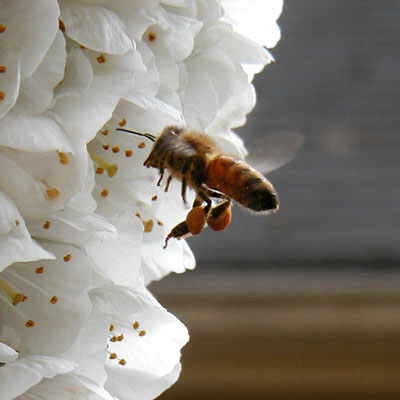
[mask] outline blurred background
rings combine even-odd
[[[272,51],[277,61],[254,79],[259,100],[246,125],[237,132],[247,141],[266,134],[289,130],[301,132],[306,140],[292,162],[268,175],[280,195],[281,206],[278,213],[267,217],[256,217],[234,206],[232,223],[226,232],[217,233],[208,230],[188,241],[197,259],[197,269],[181,276],[173,275],[149,287],[164,305],[187,325],[192,339],[183,350],[181,380],[160,399],[400,399],[400,191],[398,185],[400,181],[400,2],[396,0],[338,0],[334,1],[286,0],[280,21],[282,39]]]

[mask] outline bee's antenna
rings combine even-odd
[[[140,136],[145,137],[153,142],[156,140],[156,136],[153,135],[149,133],[141,133],[130,130],[125,129],[121,128],[117,128],[116,130],[118,131],[122,131],[126,132]]]

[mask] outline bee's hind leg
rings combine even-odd
[[[186,221],[183,221],[174,227],[168,235],[165,240],[165,242],[163,248],[165,249],[167,246],[169,239],[174,238],[179,239],[183,237],[187,237],[191,235],[189,231],[188,226]]]

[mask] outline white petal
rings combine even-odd
[[[13,349],[5,344],[1,342],[0,343],[0,363],[8,363],[13,361],[17,359],[18,357],[18,353]]]
[[[61,164],[58,152],[34,153],[19,151],[0,146],[0,159],[2,164],[9,165],[10,169],[8,174],[4,176],[0,176],[0,181],[3,181],[5,190],[13,199],[24,216],[42,216],[50,211],[62,208],[69,200],[74,195],[80,191],[84,184],[86,178],[87,166],[87,153],[86,148],[76,151],[75,155],[68,154],[68,164]],[[48,194],[48,190],[54,190],[58,191],[52,196]],[[30,198],[29,190],[32,190],[32,197]],[[23,193],[27,193],[27,197],[22,197]],[[13,180],[18,177],[18,181]]]
[[[50,223],[51,229],[43,229],[43,218],[27,220],[27,225],[32,236],[42,239],[62,242],[79,246],[90,240],[108,241],[115,238],[117,234],[116,228],[99,215],[93,214],[79,213],[72,209],[66,208],[45,217]]]
[[[281,13],[283,4],[283,0],[250,0],[245,3],[240,0],[222,0],[221,2],[225,12],[225,16],[223,19],[233,24],[234,30],[239,33],[264,46],[270,48],[274,47],[280,38],[280,31],[278,26],[275,22]]]
[[[40,152],[54,150],[58,150],[64,152],[71,152],[72,148],[71,143],[66,135],[60,127],[52,118],[45,114],[34,116],[25,116],[18,114],[9,114],[2,119],[0,125],[0,145],[31,152]]]
[[[186,88],[181,94],[181,101],[183,105],[183,113],[188,124],[192,128],[202,131],[211,124],[215,117],[218,109],[218,96],[214,88],[212,80],[206,72],[200,67],[196,66],[196,62],[187,64],[187,68],[189,79]]]
[[[126,286],[106,285],[90,291],[90,298],[95,309],[108,314],[131,314],[143,311],[151,307],[162,308],[160,304],[151,296],[146,291],[143,286],[141,290]],[[139,287],[139,283],[135,285]]]
[[[27,300],[16,305],[12,305],[10,298],[0,291],[0,302],[2,313],[2,325],[13,327],[21,340],[19,351],[21,355],[32,353],[46,355],[57,354],[68,349],[74,342],[89,314],[91,306],[87,293],[91,271],[89,261],[76,248],[65,245],[54,245],[40,243],[46,250],[56,255],[57,261],[42,261],[34,263],[14,264],[10,266],[1,273],[2,281],[17,292],[22,293],[27,296]],[[25,324],[30,320],[34,322],[34,326],[26,327]],[[37,268],[43,266],[42,272],[37,273]],[[56,301],[50,301],[56,295]],[[70,258],[63,259],[69,254]]]
[[[3,94],[4,98],[0,102],[0,118],[4,116],[9,111],[10,111],[15,104],[17,100],[19,94],[20,84],[20,59],[18,55],[12,52],[4,55],[1,60],[2,66],[6,67],[6,72],[0,74],[0,90]]]
[[[6,27],[6,31],[2,35],[0,43],[0,54],[4,54],[9,51],[18,51],[21,58],[21,77],[24,78],[31,75],[36,69],[44,57],[51,45],[58,30],[58,24],[59,8],[56,0],[12,0],[3,2],[0,9],[0,17]]]
[[[188,335],[186,327],[171,314],[163,310],[152,308],[143,312],[120,318],[116,318],[112,320],[114,327],[113,334],[117,335],[123,334],[123,341],[109,342],[109,351],[126,361],[126,365],[120,365],[117,359],[107,359],[106,368],[109,378],[105,386],[112,394],[122,400],[134,399],[149,399],[147,395],[151,389],[159,386],[155,382],[174,371],[175,367],[179,363],[181,347],[188,341]],[[134,321],[137,321],[139,325],[135,330]],[[138,333],[142,331],[142,336]]]
[[[102,7],[94,5],[85,5],[75,2],[66,1],[60,0],[61,18],[66,28],[66,34],[71,38],[88,48],[105,53],[122,55],[134,47],[134,44],[127,34],[125,26],[117,15],[110,11]]]
[[[84,248],[88,255],[94,262],[96,271],[105,278],[117,284],[124,285],[135,285],[138,280],[141,256],[140,247],[143,229],[142,225],[138,218],[131,212],[127,212],[119,217],[118,219],[110,220],[117,228],[117,233],[114,238],[107,240],[94,239],[84,244]]]
[[[33,261],[41,259],[54,259],[53,255],[42,248],[33,240],[25,226],[24,220],[18,211],[15,205],[11,200],[4,192],[0,190],[0,272],[9,265],[15,262],[22,262]]]
[[[30,388],[38,383],[44,378],[51,378],[59,374],[64,374],[74,369],[75,365],[74,363],[59,358],[42,356],[28,356],[4,365],[0,371],[0,398],[3,400],[11,400],[27,391]]]
[[[96,382],[99,387],[103,386],[107,378],[103,365],[107,354],[106,342],[109,335],[110,317],[104,314],[92,311],[87,320],[75,342],[71,348],[66,352],[59,356],[76,363],[79,366],[74,370],[74,374],[87,379],[92,382]]]
[[[74,97],[65,96],[57,100],[52,110],[58,117],[60,121],[66,129],[72,141],[78,144],[89,142],[102,127],[106,121],[110,119],[115,108],[122,95],[130,89],[133,84],[130,74],[118,77],[111,77],[103,76],[94,78],[88,91],[83,94],[77,102]]]
[[[72,96],[79,96],[88,90],[93,78],[93,72],[91,64],[81,49],[74,49],[67,56],[65,72],[64,78],[60,84],[55,88],[54,99],[67,95]]]
[[[20,111],[24,113],[34,114],[38,114],[46,110],[53,100],[53,89],[62,79],[64,74],[66,59],[65,40],[61,31],[58,31],[54,41],[42,62],[33,74],[22,82],[20,90],[20,96],[16,107],[16,111]]]

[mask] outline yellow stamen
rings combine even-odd
[[[124,338],[123,334],[122,334],[117,337],[117,341],[122,341]]]
[[[0,33],[4,33],[6,29],[6,26],[1,24],[0,25]]]
[[[20,221],[16,219],[15,221],[15,225],[18,226],[20,223]]]
[[[5,73],[6,71],[6,66],[0,65],[0,73]]]
[[[65,25],[62,20],[59,19],[58,22],[59,20],[59,29],[64,33],[66,29]]]
[[[142,149],[147,145],[143,142],[140,142],[142,143],[138,144],[138,148],[141,149]]]
[[[126,157],[132,157],[133,153],[132,150],[125,150],[125,153]]]
[[[157,195],[154,195],[151,199],[152,201],[156,201],[157,199]]]
[[[97,163],[98,165],[106,170],[109,177],[112,177],[117,173],[118,169],[118,165],[116,164],[111,164],[107,162],[100,157],[98,155],[94,153],[89,151],[89,154],[93,161]]]
[[[46,196],[47,194],[48,198],[53,199],[58,198],[60,194],[59,190],[55,188],[51,187],[50,186],[46,181],[45,179],[42,179],[42,183],[48,188],[46,191]]]
[[[50,300],[50,303],[53,304],[57,303],[58,301],[58,297],[57,296],[53,296]]]
[[[5,93],[4,92],[0,90],[0,101],[4,99],[5,97]]]
[[[148,35],[148,40],[151,42],[155,41],[157,36],[156,35],[155,33],[151,32],[149,32]]]
[[[125,359],[121,359],[119,362],[119,364],[124,366],[125,364],[126,366],[126,360]]]
[[[40,266],[36,268],[35,271],[36,274],[42,274],[44,271],[44,266]]]
[[[108,150],[109,149],[109,145],[107,144],[103,144],[103,146],[102,146],[104,150]]]
[[[121,127],[125,126],[127,122],[125,118],[124,118],[117,124]]]
[[[35,326],[35,322],[32,320],[28,320],[25,324],[26,327],[29,328]]]
[[[10,298],[13,305],[16,306],[18,303],[23,302],[27,300],[27,297],[21,293],[18,293],[7,285],[4,281],[0,279],[0,290],[1,290]]]
[[[146,221],[142,221],[142,223],[144,227],[144,232],[150,232],[154,229],[153,228],[154,223],[152,219],[150,219]]]
[[[106,56],[105,58],[104,54],[99,54],[101,55],[97,57],[97,61],[100,65],[101,64],[106,62]]]
[[[157,223],[159,226],[163,226],[163,225],[162,221],[157,221]]]
[[[118,153],[120,150],[121,149],[117,146],[113,146],[115,147],[112,147],[112,152],[114,153]]]
[[[105,189],[99,194],[103,197],[107,197],[109,193],[107,189]]]
[[[114,325],[112,324],[110,324],[109,330],[112,331],[114,330]]]
[[[68,156],[64,153],[62,152],[58,152],[59,156],[59,160],[62,165],[67,165],[69,162]]]
[[[47,220],[46,220],[42,227],[44,229],[49,229],[51,224],[51,222]]]
[[[115,353],[111,353],[109,357],[109,359],[116,359],[117,358],[117,354]]]
[[[133,323],[133,327],[135,330],[138,329],[139,325],[139,323],[140,322],[136,321]]]
[[[110,130],[106,129],[101,132],[101,133],[106,136],[107,134],[108,136],[109,131]]]
[[[66,254],[63,258],[64,262],[66,262],[70,261],[71,257],[72,257],[71,254]]]
[[[142,337],[145,335],[146,335],[146,331],[145,330],[141,330],[139,333],[139,336]]]

